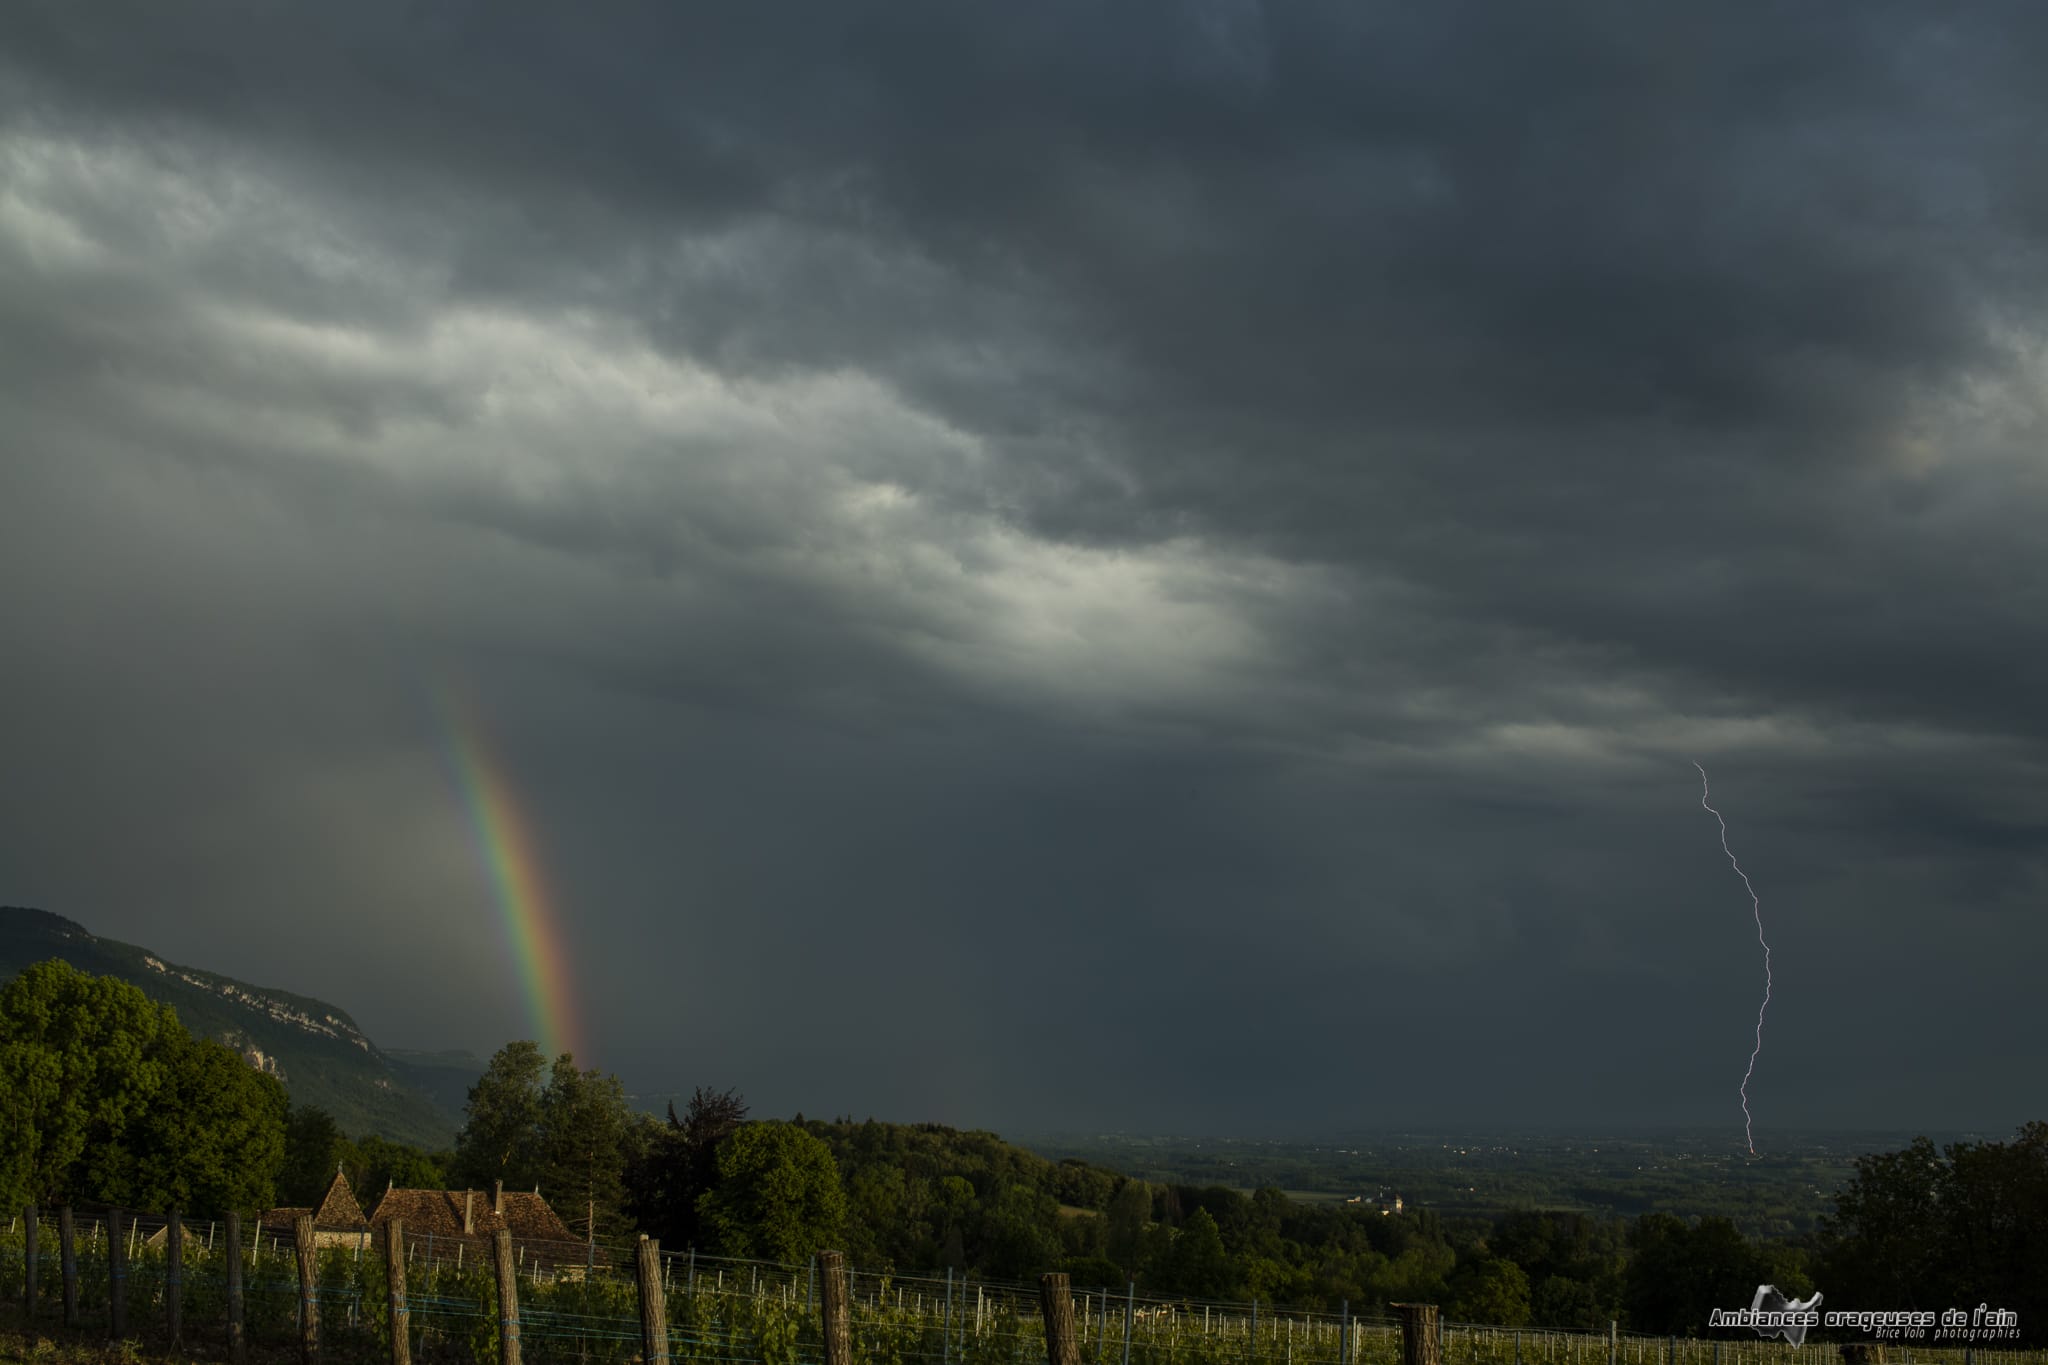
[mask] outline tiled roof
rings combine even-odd
[[[338,1170],[317,1209],[302,1207],[279,1207],[266,1211],[259,1220],[263,1227],[290,1230],[299,1216],[312,1215],[316,1229],[324,1231],[360,1231],[370,1226],[343,1173]]]
[[[314,1212],[310,1207],[279,1207],[266,1211],[261,1215],[260,1222],[263,1227],[290,1230],[299,1216],[308,1215]]]
[[[521,1239],[575,1241],[573,1233],[538,1192],[507,1192],[504,1196],[504,1220],[515,1236]]]
[[[445,1191],[394,1188],[387,1191],[371,1214],[372,1227],[380,1226],[395,1217],[402,1219],[408,1232],[443,1237],[462,1236],[462,1213],[459,1196],[451,1205],[451,1196]]]
[[[402,1220],[409,1235],[432,1235],[438,1237],[463,1237],[465,1197],[471,1201],[473,1237],[488,1237],[501,1228],[508,1228],[517,1240],[574,1242],[575,1236],[538,1193],[506,1191],[503,1195],[503,1215],[492,1211],[492,1191],[448,1191],[413,1189],[391,1189],[383,1196],[369,1220],[374,1228],[396,1217]]]
[[[343,1173],[339,1169],[314,1216],[316,1227],[358,1229],[367,1226],[367,1221]]]
[[[209,1219],[182,1222],[182,1235],[185,1240],[185,1245],[189,1247],[196,1241],[203,1243],[207,1240],[207,1233],[201,1230],[207,1228]],[[153,1247],[163,1247],[168,1243],[169,1227],[167,1223],[158,1227],[144,1239],[146,1245]]]

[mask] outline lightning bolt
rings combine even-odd
[[[1709,803],[1710,793],[1706,771],[1695,761],[1702,778],[1702,806],[1714,815],[1720,828],[1721,844],[1732,866],[1750,894],[1757,927],[1758,941],[1763,950],[1765,988],[1757,1019],[1755,1043],[1740,1089],[1746,1139],[1751,1156],[1755,1156],[1752,1122],[1747,1100],[1747,1087],[1753,1075],[1756,1062],[1761,1050],[1764,1017],[1771,999],[1772,981],[1770,947],[1765,939],[1759,901],[1752,885],[1728,846],[1726,825],[1721,813]]]

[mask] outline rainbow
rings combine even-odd
[[[451,683],[443,681],[432,693],[439,719],[444,757],[452,780],[467,815],[481,860],[488,874],[512,963],[519,979],[538,1044],[549,1062],[567,1051],[585,1065],[569,958],[542,872],[538,845],[519,807],[508,772],[487,741],[476,704]]]

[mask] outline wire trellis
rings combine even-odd
[[[1073,1287],[1076,1339],[1083,1365],[1399,1365],[1402,1330],[1384,1311],[1302,1310],[1263,1304],[1143,1294],[1124,1288]],[[906,1275],[855,1269],[847,1276],[853,1360],[872,1365],[1034,1365],[1047,1359],[1039,1284],[958,1276]],[[669,1361],[705,1365],[823,1365],[823,1292],[818,1263],[792,1265],[663,1250],[658,1259],[667,1312]],[[514,1266],[522,1358],[533,1365],[623,1365],[643,1359],[634,1243],[519,1241]],[[219,1222],[184,1223],[178,1288],[183,1344],[195,1353],[226,1348],[229,1259],[240,1258],[244,1338],[259,1352],[298,1342],[303,1299],[295,1246],[279,1230],[257,1227],[229,1243]],[[1554,1331],[1445,1322],[1441,1327],[1441,1365],[1838,1365],[1838,1347],[1828,1344]],[[406,1236],[406,1330],[415,1362],[499,1362],[500,1313],[491,1257],[479,1242]],[[389,1360],[391,1313],[381,1236],[322,1233],[313,1291],[323,1359],[334,1364]],[[128,1335],[147,1341],[164,1338],[169,1284],[165,1218],[122,1215]],[[76,1304],[80,1323],[105,1331],[111,1306],[109,1222],[97,1212],[74,1227]],[[2048,1365],[2048,1352],[1909,1344],[1891,1353],[1903,1365]],[[25,1238],[18,1218],[0,1242],[0,1324],[19,1325],[24,1317]],[[37,1251],[37,1318],[55,1326],[62,1312],[62,1273],[54,1218],[43,1218]]]

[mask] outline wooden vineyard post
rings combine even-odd
[[[24,1310],[26,1318],[32,1322],[36,1314],[38,1293],[39,1212],[38,1206],[32,1203],[26,1206],[24,1221],[24,1270]]]
[[[1047,1365],[1080,1365],[1080,1354],[1077,1342],[1074,1305],[1070,1289],[1070,1276],[1063,1273],[1048,1273],[1041,1276],[1041,1305],[1046,1341]]]
[[[406,1270],[402,1219],[394,1217],[386,1223],[384,1229],[389,1307],[391,1365],[410,1365],[409,1311],[406,1299]]]
[[[521,1365],[517,1292],[517,1260],[509,1229],[500,1228],[493,1234],[492,1249],[499,1304],[501,1353],[499,1365]]]
[[[228,1352],[231,1365],[243,1365],[246,1355],[243,1325],[243,1278],[242,1251],[239,1245],[240,1213],[230,1210],[226,1215],[226,1302]]]
[[[74,1214],[69,1204],[58,1209],[60,1253],[60,1267],[63,1284],[63,1323],[66,1328],[78,1327],[78,1286]]]
[[[122,1227],[122,1210],[115,1208],[109,1211],[108,1257],[109,1261],[109,1319],[111,1336],[117,1341],[126,1339],[126,1297],[127,1259]]]
[[[1400,1316],[1402,1335],[1402,1365],[1441,1365],[1441,1344],[1439,1310],[1435,1304],[1404,1303],[1394,1305]]]
[[[636,1256],[636,1271],[644,1361],[649,1365],[665,1365],[668,1355],[665,1291],[658,1240],[650,1239],[643,1234],[639,1240]]]
[[[168,1334],[170,1347],[177,1351],[182,1345],[182,1246],[183,1236],[180,1212],[174,1208],[168,1211],[166,1235],[166,1263],[165,1296]]]
[[[843,1253],[836,1251],[819,1252],[823,1313],[823,1330],[825,1365],[852,1365],[848,1275]]]
[[[316,1293],[317,1283],[317,1250],[314,1238],[313,1221],[311,1214],[301,1214],[294,1221],[294,1240],[300,1287],[300,1353],[302,1365],[317,1365],[319,1358],[319,1311]]]

